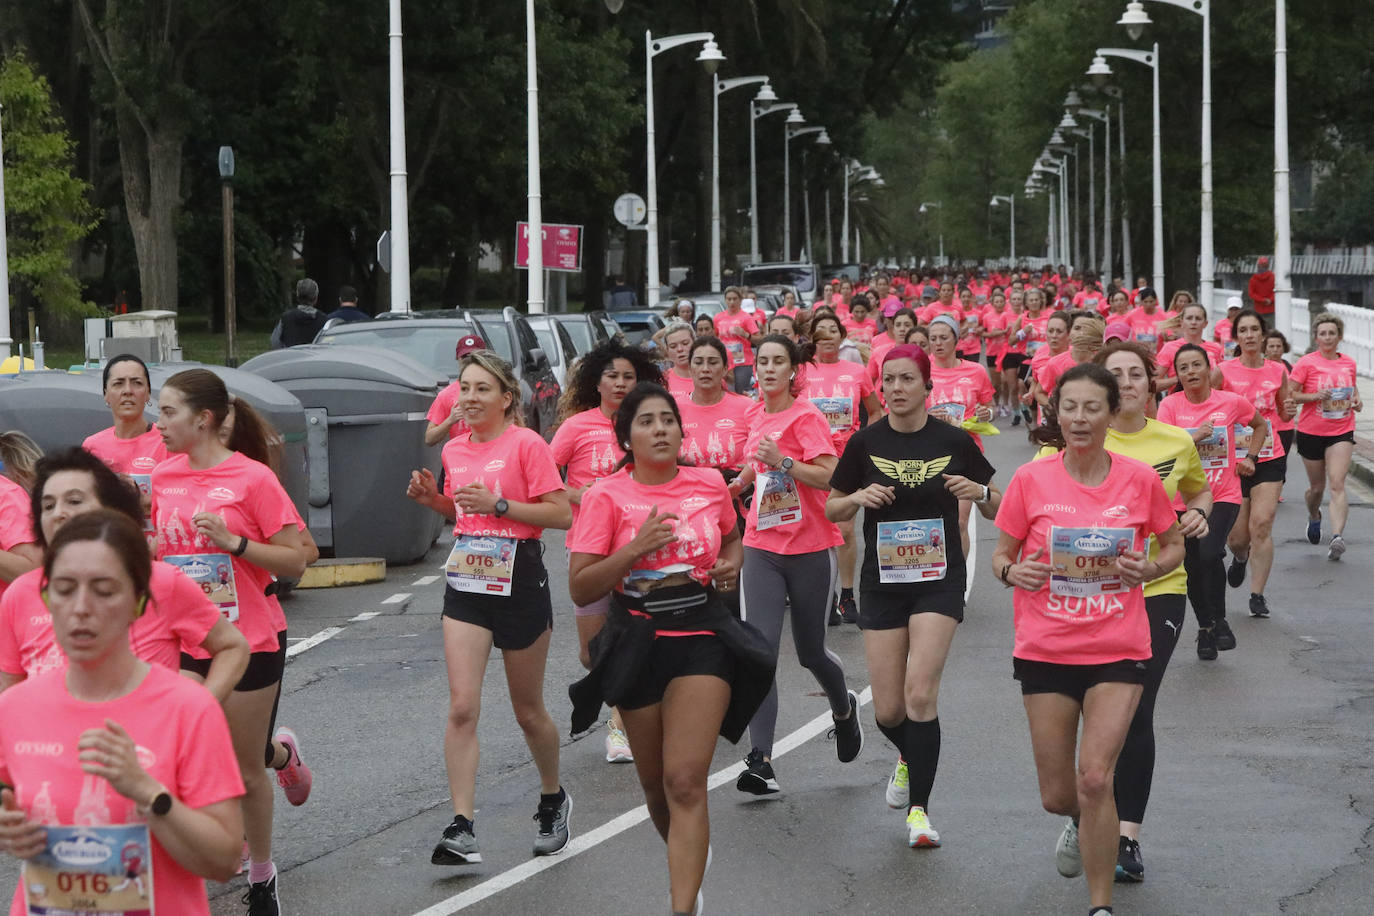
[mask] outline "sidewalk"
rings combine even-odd
[[[1356,415],[1357,419],[1355,431],[1355,452],[1350,473],[1365,484],[1374,487],[1374,379],[1359,376],[1357,382],[1361,398],[1365,405],[1365,409]]]

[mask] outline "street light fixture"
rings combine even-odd
[[[1102,232],[1103,252],[1100,267],[1102,276],[1110,278],[1113,263],[1112,252],[1112,209],[1111,186],[1111,137],[1109,108],[1104,105],[1104,110],[1082,109],[1078,112],[1079,116],[1102,122],[1104,126],[1104,191]],[[1092,205],[1092,194],[1090,190],[1090,210]],[[1089,133],[1093,132],[1091,123]]]
[[[756,149],[756,122],[759,118],[769,114],[794,111],[799,107],[794,103],[777,103],[775,98],[764,99],[762,89],[751,104],[750,131],[750,173],[751,263],[759,263],[761,259],[760,251],[757,192]],[[767,94],[772,97],[771,88]],[[760,105],[761,100],[766,103]]]
[[[226,342],[226,366],[237,367],[236,334],[235,261],[233,213],[234,199],[232,182],[235,172],[235,159],[232,146],[220,146],[218,153],[218,167],[222,188],[223,255],[224,315]]]
[[[798,109],[794,109],[785,123],[784,156],[784,215],[783,238],[783,261],[791,259],[790,232],[790,141],[797,137],[814,134],[825,135],[824,127],[803,127],[795,128],[791,125],[805,122]]]
[[[712,121],[712,202],[711,225],[711,290],[719,290],[722,284],[719,137],[719,98],[724,92],[747,86],[761,84],[754,101],[775,101],[776,97],[766,76],[748,76],[722,80],[714,73],[713,78],[714,85]],[[753,207],[754,188],[751,183],[751,212]]]
[[[851,159],[842,161],[844,179],[843,198],[841,261],[849,264],[849,238],[850,216],[849,212],[850,194],[850,187],[852,182],[871,182],[876,184],[882,179],[873,167],[863,165],[856,160]]]
[[[1117,24],[1125,27],[1129,36],[1133,40],[1139,40],[1144,32],[1145,26],[1151,24],[1151,20],[1142,3],[1137,0],[1132,0],[1127,6],[1126,10]]]
[[[1070,112],[1066,110],[1058,126],[1061,129],[1068,130],[1078,127],[1078,124]]]

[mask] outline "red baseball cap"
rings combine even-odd
[[[458,339],[455,349],[455,358],[460,359],[470,353],[480,350],[488,349],[487,345],[479,336],[473,335],[466,335]]]

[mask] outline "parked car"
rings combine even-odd
[[[824,264],[820,266],[821,281],[827,283],[833,278],[848,279],[856,285],[860,282],[862,274],[862,266],[857,263],[839,263],[835,264]]]
[[[625,343],[633,347],[648,350],[655,348],[652,338],[654,333],[664,327],[666,323],[660,312],[653,310],[628,310],[614,312],[614,321],[621,329]]]
[[[577,313],[551,313],[548,317],[563,327],[569,334],[573,342],[577,357],[584,355],[596,346],[610,340],[611,336],[602,320],[605,316],[605,312],[598,310]]]
[[[753,287],[776,285],[786,285],[794,288],[800,301],[811,301],[819,286],[820,280],[818,267],[815,263],[805,262],[772,262],[749,265],[743,268],[741,275],[742,285]]]
[[[561,389],[566,387],[566,378],[569,367],[578,356],[578,352],[572,337],[566,327],[558,321],[555,315],[544,313],[525,316],[539,341],[541,348],[549,358],[551,367]]]
[[[512,364],[525,392],[525,425],[544,435],[551,435],[557,419],[557,406],[561,390],[553,371],[550,358],[540,345],[538,338],[525,316],[512,307],[508,306],[500,310],[464,310],[463,315],[478,322],[490,332],[482,336],[496,352]]]

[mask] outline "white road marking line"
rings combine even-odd
[[[389,605],[403,603],[412,596],[408,593],[396,593],[388,597],[381,602],[382,605]]]
[[[344,627],[329,627],[287,648],[286,655],[289,658],[304,652],[343,632]]]
[[[412,583],[412,587],[424,587],[432,584],[438,580],[440,576],[434,575],[427,575],[419,578]]]
[[[532,859],[498,874],[468,889],[418,912],[413,916],[449,916],[489,898],[546,870],[588,851],[647,820],[647,807],[641,805],[622,814],[586,833],[577,834],[559,856]],[[780,757],[833,726],[832,714],[826,711],[775,743],[773,757]],[[736,779],[745,766],[742,762],[721,769],[708,778],[708,792]],[[972,588],[974,571],[976,567],[976,521],[970,517],[970,554],[967,561],[966,578],[966,600]],[[872,693],[870,685],[860,693],[859,703],[860,709],[871,701]]]
[[[363,622],[374,618],[381,615],[379,611],[369,611],[361,613],[350,619],[350,622]]]

